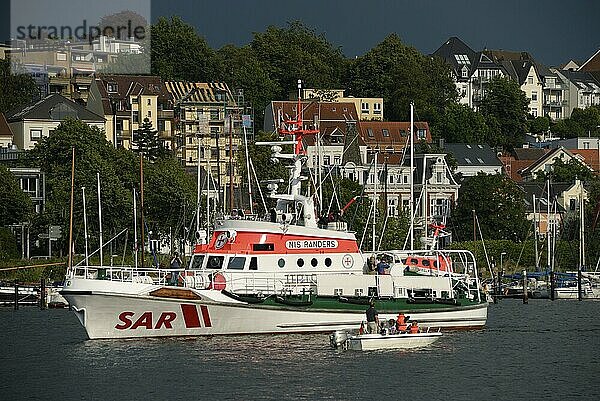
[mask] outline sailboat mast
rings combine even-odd
[[[85,186],[83,186],[82,188],[81,186],[82,192],[83,211],[84,225],[84,232],[85,252],[85,265],[87,266],[89,263],[88,240],[87,219],[86,207]]]
[[[200,160],[201,142],[200,137],[197,137],[198,142],[197,157],[197,198],[196,221],[196,232],[200,232],[200,221],[201,189],[201,174],[200,176],[201,169]]]
[[[133,191],[133,207],[134,229],[134,265],[137,270],[138,267],[138,245],[137,224],[137,208],[136,191],[134,186]]]
[[[539,261],[538,240],[538,227],[536,211],[536,198],[535,194],[532,194],[533,213],[534,233],[534,238],[535,260],[535,270],[539,272]]]
[[[69,235],[69,242],[68,246],[69,246],[68,267],[69,271],[72,267],[72,259],[73,249],[72,245],[73,231],[73,220],[74,198],[74,185],[75,163],[75,149],[76,148],[72,147],[72,160],[71,183],[70,206],[70,212]],[[86,255],[87,253],[87,247],[86,249]]]
[[[102,213],[101,200],[100,177],[99,172],[97,172],[97,188],[98,200],[98,204],[99,216],[98,214],[99,222],[99,248],[100,262],[100,266],[104,265],[103,264],[103,242],[102,219]]]
[[[140,152],[140,206],[141,212],[140,210],[141,224],[141,268],[144,269],[145,249],[145,239],[144,232],[145,234],[144,219],[144,186],[143,163],[143,152]]]
[[[410,192],[409,205],[410,203],[410,250],[414,250],[414,205],[414,181],[413,177],[414,167],[414,140],[413,136],[414,118],[414,102],[411,102],[410,107],[410,126],[409,130],[410,142],[410,170],[409,174]]]
[[[252,187],[252,183],[250,171],[249,160],[249,153],[246,128],[247,127],[243,126],[244,139],[246,156],[246,167],[248,179],[249,200],[250,206],[250,213],[253,214],[253,208]]]
[[[376,152],[374,158],[374,189],[373,210],[372,233],[372,250],[374,254],[376,251],[376,218],[378,198],[378,168],[377,164],[378,152]]]
[[[547,216],[546,220],[547,224],[546,230],[547,248],[547,263],[548,269],[551,269],[551,255],[550,251],[551,247],[550,228],[550,216],[551,212],[550,199],[550,179],[548,179],[547,182]]]

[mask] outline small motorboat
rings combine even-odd
[[[330,342],[332,347],[353,350],[371,350],[394,349],[410,349],[428,346],[440,338],[442,334],[439,330],[435,332],[402,333],[394,334],[364,334],[350,335],[344,330],[339,330],[330,335]]]

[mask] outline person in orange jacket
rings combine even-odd
[[[418,333],[418,325],[416,321],[413,321],[411,324],[409,331],[411,335],[412,334]]]
[[[398,314],[396,322],[396,327],[398,332],[403,332],[407,330],[406,318],[404,314],[402,312]]]

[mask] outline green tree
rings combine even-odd
[[[210,82],[214,80],[215,75],[215,60],[214,51],[210,48],[205,39],[199,36],[193,27],[184,22],[179,16],[173,16],[170,20],[162,17],[151,27],[151,51],[152,73],[160,76],[166,80],[185,80],[193,82]]]
[[[516,241],[526,239],[529,223],[526,218],[525,211],[524,194],[517,184],[504,174],[488,175],[481,173],[476,176],[465,179],[460,188],[458,198],[452,214],[452,228],[455,240],[462,241],[472,238],[473,226],[473,209],[479,218],[483,239],[504,239]]]
[[[64,234],[68,232],[69,211],[70,201],[72,148],[75,147],[75,166],[74,227],[77,232],[82,233],[83,219],[83,209],[81,193],[81,187],[86,187],[88,226],[91,239],[97,239],[98,223],[97,173],[100,173],[103,229],[107,233],[130,226],[132,221],[132,199],[131,188],[125,188],[121,181],[121,173],[127,170],[136,171],[137,165],[127,166],[114,163],[116,150],[106,139],[103,131],[79,121],[68,119],[55,129],[53,134],[39,142],[30,153],[30,157],[46,174],[46,187],[47,197],[45,211],[38,221],[39,224],[53,224],[62,225]],[[84,235],[75,235],[81,246]],[[67,244],[63,239],[63,246]]]
[[[473,143],[478,144],[489,143],[491,138],[491,133],[489,128],[483,115],[475,111],[467,105],[455,103],[449,103],[435,127],[436,133],[450,143]]]
[[[182,233],[181,229],[189,222],[196,208],[196,184],[193,177],[185,173],[177,159],[171,157],[158,159],[155,163],[145,164],[145,215],[149,225],[158,229],[162,233]]]
[[[527,120],[529,101],[524,93],[520,88],[517,83],[507,78],[496,77],[489,83],[487,96],[482,100],[480,108],[481,113],[486,117],[487,123],[491,130],[489,146],[502,146],[506,149],[512,149],[519,146],[523,143]]]
[[[593,173],[587,165],[580,161],[574,158],[571,159],[567,162],[557,158],[553,163],[551,171],[547,173],[539,173],[536,177],[536,181],[546,181],[549,176],[552,182],[558,182],[571,183],[575,181],[575,179],[579,179],[583,181],[589,182],[597,180]]]
[[[0,113],[5,113],[28,104],[40,96],[39,90],[31,75],[25,73],[15,74],[11,71],[11,64],[10,59],[0,59]],[[19,66],[13,66],[15,69]]]
[[[143,154],[148,160],[155,160],[164,154],[164,150],[160,143],[158,131],[152,127],[152,123],[148,118],[144,118],[143,122],[137,130],[134,130],[132,142],[134,149],[141,154]]]
[[[11,172],[4,166],[0,164],[0,188],[3,188],[0,192],[0,226],[6,226],[28,221],[32,215],[33,207],[31,199],[27,194],[22,191],[17,180]]]
[[[263,115],[262,113],[267,105],[271,100],[279,98],[279,88],[278,83],[271,78],[265,69],[263,64],[255,55],[251,47],[247,46],[239,48],[232,45],[227,45],[217,51],[218,74],[217,79],[227,83],[232,90],[243,89],[244,96],[244,100],[252,105],[255,111],[255,126],[261,127],[263,123]]]
[[[547,132],[550,126],[550,118],[543,116],[539,116],[537,117],[528,119],[527,124],[528,122],[528,131],[533,134],[538,134]]]
[[[304,87],[313,88],[336,88],[340,86],[342,73],[345,63],[345,59],[340,49],[329,43],[323,34],[319,34],[299,21],[292,21],[285,28],[270,26],[263,32],[256,32],[250,46],[255,58],[259,61],[271,80],[277,85],[276,96],[280,99],[286,99],[289,93],[295,91],[298,79],[302,79]]]
[[[19,258],[19,254],[16,239],[12,232],[8,228],[4,227],[0,227],[0,262],[2,262]]]
[[[424,120],[434,124],[443,113],[447,105],[456,100],[458,96],[455,85],[450,77],[450,68],[437,58],[426,57],[413,47],[406,46],[396,34],[391,34],[380,43],[364,55],[352,61],[346,79],[346,87],[351,95],[362,96],[383,97],[385,106],[384,112],[386,119],[394,121],[408,121],[411,101],[415,104],[417,120]]]

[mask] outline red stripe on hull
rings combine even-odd
[[[212,327],[212,325],[209,314],[207,306],[202,305],[201,307],[200,305],[201,312],[205,326],[206,327]]]
[[[184,320],[186,328],[197,328],[201,327],[201,325],[197,309],[195,305],[187,304],[181,304],[181,309],[183,313]]]

